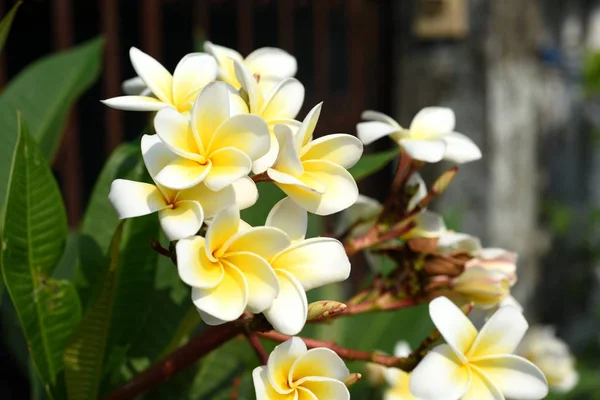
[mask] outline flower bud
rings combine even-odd
[[[465,268],[468,269],[475,267],[480,267],[489,271],[493,270],[503,272],[508,279],[511,287],[517,282],[516,270],[517,254],[498,248],[485,248],[480,251],[477,257],[470,260],[465,264]]]
[[[347,387],[349,387],[353,385],[359,381],[362,377],[363,376],[359,373],[352,373],[345,378],[343,382]]]
[[[471,257],[465,253],[456,253],[451,256],[435,255],[427,257],[424,263],[423,270],[430,276],[434,276],[443,275],[453,277],[459,276],[464,270],[465,264]]]
[[[386,367],[380,364],[369,362],[365,363],[365,370],[364,370],[367,382],[372,386],[382,386],[385,382],[385,375]]]
[[[336,301],[324,300],[326,301],[319,301],[309,304],[308,308],[308,312],[307,321],[311,321],[323,319],[335,314],[340,313],[348,307],[344,304]]]
[[[454,291],[462,295],[479,307],[486,309],[496,306],[510,294],[510,288],[509,279],[507,275],[501,271],[495,270],[489,270],[479,266],[467,269],[459,276],[453,280],[451,286]]]

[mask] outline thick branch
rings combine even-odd
[[[249,330],[245,331],[245,335],[257,356],[261,365],[267,365],[268,355],[264,347],[256,333]]]

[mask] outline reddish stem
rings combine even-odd
[[[158,253],[166,257],[171,258],[171,252],[167,249],[163,247],[162,246],[158,240],[152,238],[151,243],[151,248]]]
[[[267,365],[268,355],[262,343],[256,333],[248,330],[245,333],[245,335],[257,356],[262,366],[263,365]]]

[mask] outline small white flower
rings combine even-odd
[[[286,399],[293,400],[350,400],[350,394],[343,381],[350,373],[343,361],[335,352],[326,348],[317,348],[308,350],[304,342],[299,337],[294,337],[274,348],[270,355],[266,366],[260,366],[254,369],[252,374],[257,400],[282,400]]]
[[[554,327],[550,326],[535,326],[528,331],[523,341],[517,349],[517,353],[533,362],[541,369],[548,380],[550,388],[559,392],[567,392],[573,389],[579,381],[579,375],[575,368],[575,359],[571,353],[566,343],[556,336]]]
[[[535,400],[544,398],[548,393],[548,384],[541,370],[528,360],[512,354],[525,334],[528,324],[519,310],[510,306],[500,308],[487,322],[479,333],[473,325],[460,309],[445,297],[438,297],[431,302],[429,308],[431,318],[447,343],[440,345],[429,352],[412,373],[410,381],[410,391],[418,397],[427,400],[485,400],[522,399]]]
[[[415,225],[411,230],[402,236],[404,239],[417,238],[438,238],[446,229],[442,216],[434,212],[424,209],[412,217],[412,221]],[[414,188],[415,192],[409,201],[406,211],[412,211],[427,195],[427,190],[426,185],[419,173],[415,172],[409,178],[407,182],[407,188]]]
[[[343,246],[337,239],[321,237],[305,239],[307,224],[307,212],[298,206],[289,198],[285,198],[277,203],[269,214],[266,225],[277,228],[286,233],[292,244],[268,260],[278,277],[280,285],[279,294],[270,307],[263,313],[276,330],[285,334],[293,335],[299,333],[306,323],[308,307],[306,291],[332,283],[346,280],[350,273],[350,263]]]
[[[362,122],[357,125],[358,137],[367,145],[384,136],[389,136],[403,148],[409,156],[416,160],[433,163],[443,159],[457,163],[464,163],[476,160],[481,158],[481,151],[473,141],[464,135],[453,131],[455,126],[455,115],[451,109],[439,107],[428,107],[423,109],[415,116],[408,130],[402,127],[390,117],[382,113],[374,111],[364,111],[361,117],[369,122]]]
[[[177,65],[172,76],[156,59],[132,46],[130,50],[130,59],[135,70],[138,75],[138,79],[134,78],[124,82],[123,86],[126,93],[130,93],[135,95],[121,96],[101,101],[110,107],[123,110],[140,111],[157,111],[165,107],[172,107],[181,112],[189,111],[197,95],[203,87],[217,78],[217,64],[213,56],[203,53],[192,53],[185,56]]]
[[[414,396],[410,391],[410,373],[401,370],[397,368],[384,368],[384,376],[387,383],[390,387],[384,392],[384,400],[418,400],[418,397]],[[401,341],[396,344],[394,354],[397,357],[409,357],[411,350],[407,342]]]
[[[318,120],[321,108],[321,103],[311,110],[295,134],[287,125],[276,125],[275,130],[280,149],[276,162],[267,171],[268,176],[293,200],[299,205],[310,212],[319,215],[327,215],[344,210],[353,204],[358,196],[358,189],[355,180],[346,169],[354,165],[360,158],[362,154],[362,143],[355,137],[345,134],[336,134],[328,135],[312,141],[312,135]]]

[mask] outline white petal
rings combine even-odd
[[[266,310],[263,313],[267,319],[278,332],[289,335],[294,335],[300,332],[305,324],[307,316],[308,306],[306,294],[300,283],[288,272],[280,270],[275,270],[279,279],[280,289],[278,297],[273,302],[271,306]]]
[[[200,150],[190,126],[189,119],[171,107],[166,107],[159,111],[154,118],[154,127],[157,134],[166,146],[173,152],[185,158],[197,161],[201,161],[204,157],[200,155]]]
[[[403,237],[408,238],[419,237],[434,238],[438,237],[444,233],[446,229],[443,219],[439,214],[426,210],[417,214],[414,218],[415,226],[408,234]]]
[[[158,183],[169,188],[179,190],[187,189],[197,185],[204,180],[205,180],[211,171],[211,163],[201,164],[195,161],[182,157],[177,156],[160,170],[158,172],[154,178]]]
[[[216,287],[207,289],[197,288],[192,288],[192,300],[194,304],[198,309],[211,316],[223,321],[233,321],[240,317],[246,308],[248,299],[248,287],[246,281],[240,270],[230,265],[225,268],[225,272],[222,279]]]
[[[249,176],[245,176],[234,182],[231,186],[235,194],[235,200],[237,205],[240,210],[246,209],[254,205],[258,199],[258,191],[255,183]]]
[[[305,238],[308,221],[307,211],[300,207],[288,197],[286,197],[275,204],[275,205],[268,214],[265,225],[277,228],[285,232],[292,242],[303,240]]]
[[[235,206],[230,206],[221,210],[214,218],[208,228],[205,236],[206,240],[207,257],[213,261],[217,261],[213,254],[219,250],[223,253],[222,247],[224,247],[225,243],[237,233],[240,222],[240,218],[239,209]],[[242,249],[238,251],[243,251],[247,249]]]
[[[304,100],[305,91],[304,87],[299,81],[294,78],[286,78],[274,88],[269,99],[266,100],[262,110],[261,111],[261,115],[268,121],[276,119],[294,119],[297,115],[301,108]]]
[[[225,258],[226,262],[230,263],[238,268],[244,276],[248,284],[248,310],[254,313],[260,313],[270,306],[272,302],[277,296],[279,292],[279,282],[275,273],[267,261],[253,253],[249,252],[239,252],[235,253],[229,253]]]
[[[281,393],[291,392],[288,378],[291,367],[297,358],[301,356],[307,352],[307,347],[301,338],[297,337],[293,337],[288,340],[275,347],[268,358],[267,367],[269,381],[276,390]]]
[[[142,93],[148,89],[145,83],[140,77],[136,76],[136,77],[128,79],[122,82],[122,91],[127,95],[142,95]]]
[[[446,151],[444,157],[445,160],[461,164],[477,160],[482,157],[481,151],[475,143],[465,135],[454,132],[445,135],[441,138],[446,142]]]
[[[264,155],[270,149],[270,136],[269,129],[264,119],[256,115],[244,114],[240,114],[231,117],[223,122],[214,133],[206,152],[210,153],[223,148],[232,147],[243,152],[253,161]]]
[[[204,219],[204,215],[202,205],[196,201],[187,200],[177,201],[174,208],[167,208],[159,211],[159,219],[161,227],[166,236],[170,241],[179,240],[196,234],[200,229]]]
[[[325,399],[346,400],[350,400],[350,394],[348,389],[342,381],[338,379],[333,379],[320,376],[314,376],[315,374],[306,378],[299,387],[309,391],[313,394],[315,399]],[[312,349],[315,350],[329,350],[322,347],[322,349]]]
[[[130,58],[133,66],[137,74],[145,83],[155,96],[163,102],[166,103],[172,104],[172,83],[173,79],[171,75],[158,61],[133,46],[130,50]]]
[[[368,145],[381,138],[401,131],[401,129],[383,122],[375,121],[369,121],[367,122],[361,122],[357,124],[357,135],[363,144]]]
[[[252,73],[261,75],[261,81],[264,76],[271,76],[281,78],[285,78],[295,76],[297,69],[297,63],[295,57],[283,50],[278,48],[265,47],[256,50],[249,54],[244,61],[246,65]]]
[[[296,382],[304,386],[300,381],[304,378],[309,377],[321,377],[334,379],[340,381],[344,380],[350,373],[343,360],[333,350],[326,348],[315,348],[308,351],[304,354],[298,357],[290,369],[288,378],[290,382]]]
[[[206,242],[204,238],[199,236],[195,236],[179,240],[176,245],[177,265],[178,272],[180,277],[183,282],[193,287],[202,288],[214,288],[220,283],[224,275],[224,270],[221,262],[214,262],[208,259],[206,255]]]
[[[309,143],[301,150],[301,158],[303,161],[310,160],[323,160],[332,162],[346,168],[352,167],[361,157],[363,150],[363,146],[360,140],[353,136],[345,134],[331,134],[317,139]]]
[[[432,163],[442,160],[446,149],[446,143],[441,139],[428,140],[418,139],[400,139],[399,143],[410,157],[416,160]]]
[[[214,56],[219,64],[219,73],[221,78],[225,81],[237,87],[239,87],[234,71],[233,63],[231,59],[242,61],[243,57],[235,50],[222,46],[216,45],[208,41],[205,41],[203,47],[204,47],[204,51]]]
[[[295,277],[302,285],[305,291],[331,283],[344,281],[349,277],[350,271],[350,263],[343,246],[337,239],[319,237],[300,241],[295,243],[280,253],[271,260],[271,264],[273,268],[287,271]]]
[[[453,111],[449,108],[437,107],[426,107],[417,113],[413,119],[410,126],[410,135],[440,135],[449,133],[453,131],[455,124],[455,116]]]
[[[299,149],[294,140],[294,135],[289,126],[283,125],[276,125],[274,129],[277,140],[279,144],[279,155],[272,168],[278,171],[297,177],[301,175],[304,170],[299,155]]]
[[[310,186],[308,184],[293,176],[279,171],[271,168],[266,171],[268,175],[275,183],[279,183],[285,185],[290,185],[297,186],[303,188],[308,191],[319,194],[325,194],[326,188],[324,184],[320,182],[311,182],[318,184]]]
[[[500,308],[486,323],[482,328],[467,355],[467,357],[474,359],[485,356],[492,355],[500,355],[513,353],[529,327],[523,315],[516,307],[508,306]]]
[[[501,356],[490,356],[478,360],[472,363],[484,372],[487,377],[499,388],[503,395],[509,398],[516,398],[526,400],[535,400],[545,398],[548,393],[548,383],[543,373],[539,368],[529,361],[521,357],[513,355],[505,355]]]
[[[236,204],[236,195],[233,187],[227,187],[218,191],[213,191],[206,187],[205,183],[200,183],[199,185],[180,191],[177,196],[177,201],[186,200],[193,200],[199,202],[202,206],[205,218],[212,218],[221,210],[226,207]]]
[[[262,105],[263,101],[257,81],[248,68],[239,60],[233,60],[235,75],[241,86],[248,96],[248,100],[250,107],[250,113],[258,115],[262,115]]]
[[[370,110],[366,110],[361,114],[361,118],[368,121],[376,121],[381,122],[396,128],[401,131],[402,127],[391,117],[383,113],[376,111]]]
[[[340,218],[338,218],[338,223],[335,230],[336,236],[342,234],[352,227],[352,232],[355,233],[357,229],[362,231],[362,229],[368,230],[376,221],[379,215],[382,211],[383,207],[378,201],[369,197],[359,194],[355,203],[344,211]]]
[[[259,366],[254,369],[252,375],[255,390],[256,400],[276,400],[280,396],[285,399],[285,395],[281,395],[277,393],[269,381],[268,376],[268,368],[265,366]]]
[[[220,190],[232,184],[248,174],[251,170],[252,162],[246,154],[232,147],[227,147],[218,150],[210,154],[210,159],[212,166],[205,180],[206,186],[212,190]]]
[[[478,253],[481,249],[481,244],[479,239],[473,236],[467,234],[454,232],[447,232],[440,236],[438,240],[438,249],[441,250],[443,254],[447,255],[456,250],[465,250],[472,254]]]
[[[227,241],[222,247],[226,249],[226,253],[241,252],[250,251],[265,259],[269,259],[290,245],[290,241],[286,234],[282,231],[272,227],[261,226],[250,229],[246,229],[238,232]]]
[[[394,356],[399,357],[408,357],[412,351],[408,342],[404,341],[400,341],[396,343],[394,350]]]
[[[483,371],[471,365],[471,382],[468,390],[462,398],[461,400],[505,400],[503,395],[499,388],[495,384]]]
[[[311,109],[302,122],[295,135],[296,148],[300,149],[307,144],[308,144],[312,137],[321,112],[323,102],[319,103]],[[291,125],[290,128],[294,128]]]
[[[109,194],[109,200],[116,211],[119,219],[130,218],[149,214],[163,209],[168,206],[160,190],[155,186],[150,184],[121,179],[117,179],[112,182]]]
[[[407,186],[413,188],[411,187],[416,187],[415,194],[411,198],[406,209],[410,211],[415,208],[420,201],[424,199],[427,195],[427,188],[425,183],[421,176],[418,172],[414,172],[409,178],[407,182]]]
[[[261,157],[257,159],[253,162],[252,172],[255,174],[259,174],[266,171],[269,168],[275,163],[278,157],[280,150],[279,143],[272,129],[270,129],[269,134],[269,148],[267,152]]]
[[[230,117],[231,105],[230,91],[227,84],[220,82],[214,82],[205,86],[198,97],[196,99],[192,110],[191,121],[192,128],[197,140],[203,149],[207,149],[211,139],[219,126]]]
[[[221,325],[226,323],[230,321],[220,319],[208,314],[203,311],[199,309],[197,309],[201,319],[206,325],[211,326]]]
[[[429,307],[430,316],[434,324],[448,344],[456,353],[458,357],[464,358],[465,353],[470,349],[477,335],[477,330],[460,308],[459,308],[446,297],[438,297],[430,302]]]
[[[103,100],[101,100],[102,103],[112,108],[129,111],[157,111],[170,105],[152,97],[133,95],[128,95],[126,96],[121,96]]]
[[[454,400],[459,400],[467,390],[471,380],[470,372],[467,366],[462,364],[450,346],[444,344],[436,347],[428,353],[422,361],[417,366],[411,374],[410,383],[410,392],[420,399],[429,400],[443,399]]]
[[[179,156],[172,152],[157,135],[144,135],[141,140],[141,151],[145,165],[151,177],[154,179],[159,172],[167,165],[179,157]]]
[[[218,72],[217,62],[214,57],[204,53],[191,53],[183,57],[176,67],[173,76],[173,99],[174,103],[181,106],[186,103],[192,103],[202,87],[211,82],[216,80]]]

